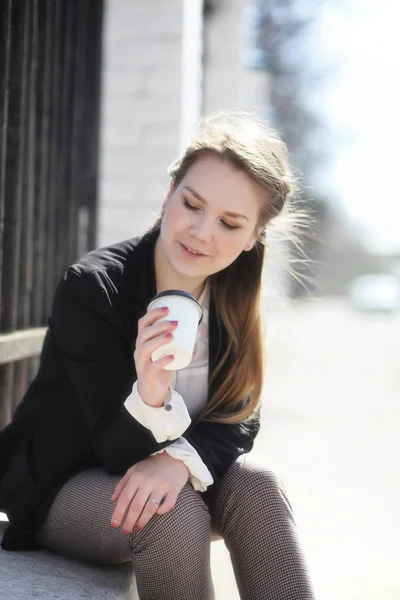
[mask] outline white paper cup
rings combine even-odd
[[[172,341],[163,345],[152,353],[152,360],[155,361],[167,355],[174,355],[174,360],[163,368],[167,370],[179,370],[184,368],[189,365],[192,359],[194,345],[198,326],[202,319],[202,311],[201,306],[195,298],[186,292],[179,290],[167,290],[154,297],[148,307],[148,311],[165,306],[169,307],[169,312],[165,318],[160,319],[160,321],[166,320],[170,321],[174,320],[178,321],[178,325],[172,332],[173,337]]]

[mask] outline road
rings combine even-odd
[[[400,481],[398,464],[400,459],[400,315],[358,314],[349,309],[343,300],[308,300],[274,312],[268,319],[269,358],[264,397],[262,433],[258,436],[253,453],[254,457],[273,468],[285,483],[294,509],[302,541],[314,579],[318,600],[400,600]],[[238,600],[228,554],[222,542],[213,542],[212,547],[212,568],[218,600]]]

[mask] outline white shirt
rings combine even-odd
[[[125,402],[125,407],[135,419],[152,432],[157,442],[162,442],[168,439],[178,439],[163,450],[155,452],[155,454],[165,451],[174,458],[182,460],[190,471],[190,480],[195,490],[204,491],[213,483],[213,477],[193,446],[181,436],[191,423],[192,418],[196,418],[207,402],[208,396],[208,333],[209,299],[209,284],[206,285],[199,299],[203,312],[203,318],[198,328],[195,342],[193,358],[189,366],[182,370],[176,371],[163,407],[158,408],[152,407],[143,402],[137,388],[137,382],[133,384],[132,392]]]

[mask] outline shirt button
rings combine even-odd
[[[166,411],[171,411],[172,409],[172,405],[170,404],[166,404],[164,407]]]

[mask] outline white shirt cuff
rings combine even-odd
[[[214,482],[212,475],[193,446],[184,438],[180,436],[180,438],[165,448],[153,453],[152,456],[165,451],[172,457],[183,461],[188,468],[190,473],[190,481],[194,489],[201,492],[206,491],[207,487]]]
[[[134,418],[145,427],[151,431],[158,443],[168,440],[173,440],[179,437],[190,425],[191,419],[185,403],[181,395],[170,387],[169,390],[169,398],[162,407],[153,407],[146,404],[138,393],[137,380],[133,385],[131,393],[125,401],[124,406]]]

